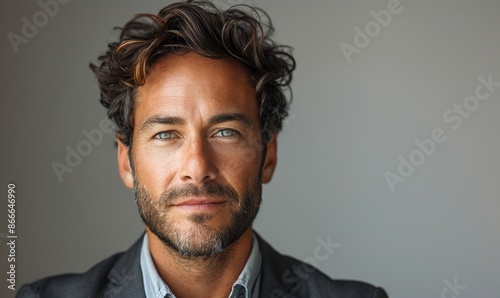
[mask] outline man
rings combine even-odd
[[[140,215],[146,226],[146,233],[126,252],[102,261],[85,273],[51,277],[23,287],[19,293],[20,297],[388,297],[383,290],[361,282],[332,280],[319,271],[292,258],[280,255],[252,230],[252,224],[258,212],[261,201],[262,183],[270,182],[277,162],[277,135],[287,114],[288,104],[282,88],[289,86],[295,62],[287,47],[277,46],[269,39],[273,29],[270,23],[266,26],[247,12],[234,8],[227,11],[218,11],[209,3],[173,3],[160,11],[158,15],[140,14],[125,25],[119,41],[110,44],[107,52],[99,57],[100,65],[90,65],[99,80],[102,103],[117,126],[118,164],[120,175],[125,185],[134,191]]]

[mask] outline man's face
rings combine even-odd
[[[192,53],[181,55],[172,55],[154,64],[150,71],[145,84],[137,89],[134,111],[134,124],[131,160],[129,160],[129,149],[120,142],[118,153],[120,173],[126,185],[135,190],[140,214],[148,228],[167,245],[186,256],[208,256],[218,253],[235,241],[250,227],[257,213],[261,198],[261,182],[266,183],[271,179],[276,163],[276,138],[269,143],[265,160],[260,132],[259,113],[254,88],[245,69],[239,63],[229,59],[210,59]]]

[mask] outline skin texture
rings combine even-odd
[[[244,67],[233,59],[210,59],[194,53],[167,56],[153,65],[143,86],[138,87],[134,112],[134,126],[131,156],[128,147],[118,140],[118,161],[120,176],[127,187],[135,190],[141,215],[145,221],[152,258],[160,275],[178,297],[228,297],[231,287],[243,268],[249,256],[252,240],[251,224],[257,213],[261,198],[261,183],[267,183],[271,180],[276,164],[276,136],[264,147],[261,142],[259,113],[254,88]]]

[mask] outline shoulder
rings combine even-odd
[[[124,253],[118,253],[100,262],[84,273],[78,274],[64,274],[45,278],[22,286],[17,294],[16,298],[39,297],[87,297],[94,296],[100,289],[104,288],[107,281],[107,276],[112,267],[123,254]]]
[[[387,294],[383,289],[361,281],[332,279],[318,269],[292,257],[283,255],[276,251],[265,241],[260,237],[258,237],[262,256],[262,266],[261,297],[309,297],[313,298],[318,297],[339,297],[362,298],[388,298]]]
[[[387,296],[384,290],[365,282],[353,280],[346,280],[332,279],[318,269],[294,258],[287,256],[283,256],[283,258],[291,270],[288,274],[288,278],[295,278],[295,282],[294,286],[297,293],[302,293],[307,294],[307,297],[329,297],[374,298],[386,298]]]
[[[108,297],[144,297],[144,289],[142,283],[142,272],[140,266],[140,259],[141,245],[143,241],[142,235],[125,253],[118,253],[102,261],[95,265],[86,272],[79,274],[67,274],[49,277],[23,286],[19,290],[16,297],[20,298],[45,297],[51,298],[66,297],[95,297],[99,298]]]

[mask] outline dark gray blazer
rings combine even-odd
[[[145,297],[140,264],[140,256],[142,237],[124,253],[118,253],[99,263],[83,274],[67,274],[46,278],[21,287],[16,297],[21,298],[33,297],[54,298],[64,297],[79,298],[106,298],[110,297],[131,298]],[[273,249],[268,243],[258,236],[262,257],[262,271],[260,297],[295,297],[314,298],[325,297],[384,298],[388,297],[384,290],[359,281],[333,280],[318,270],[296,259],[282,255]],[[302,268],[301,272],[297,272],[297,268]]]

